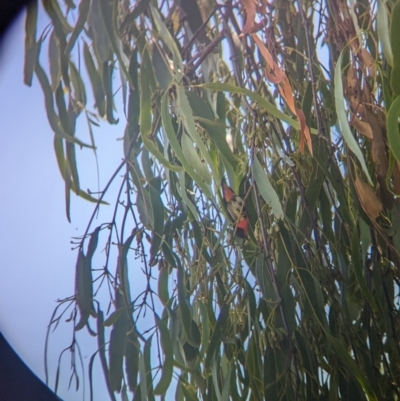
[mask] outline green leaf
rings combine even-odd
[[[272,284],[271,277],[267,268],[264,258],[264,254],[260,253],[256,259],[256,274],[257,280],[264,298],[265,299],[272,302],[277,302],[277,298]]]
[[[88,245],[86,257],[90,260],[91,260],[97,247],[98,243],[99,231],[100,233],[101,226],[98,226],[92,233],[90,236],[90,240]]]
[[[108,392],[112,401],[116,401],[110,385],[108,374],[108,369],[106,357],[106,352],[104,326],[103,327],[104,319],[103,313],[99,307],[97,311],[97,326],[96,324],[97,332],[97,339],[98,351],[103,372]]]
[[[200,219],[197,211],[196,206],[192,200],[188,197],[187,192],[185,180],[185,172],[179,172],[180,193],[182,199],[192,214],[192,215],[196,221],[199,221]]]
[[[131,12],[127,14],[121,25],[119,29],[119,32],[124,32],[125,29],[134,24],[134,20],[139,16],[145,12],[148,6],[150,0],[140,0],[135,3],[134,9]]]
[[[194,92],[192,91],[187,91],[186,94],[195,118],[206,131],[209,136],[224,158],[233,166],[237,166],[237,161],[227,143],[225,134],[227,127],[221,122],[215,121],[212,111],[208,103]],[[224,100],[224,95],[220,92],[217,93],[221,96],[218,96],[219,100],[222,96]],[[225,119],[220,120],[225,122]]]
[[[127,257],[132,242],[136,235],[130,235],[124,243],[122,247],[119,247],[118,266],[118,274],[121,285],[121,289],[123,293],[125,305],[130,305],[131,302],[130,297],[130,289],[128,276]]]
[[[116,320],[111,331],[109,345],[109,370],[108,374],[110,385],[112,391],[121,391],[121,385],[123,377],[123,360],[125,352],[128,328],[129,328],[125,304],[123,296],[116,289],[116,309],[123,309],[124,313]]]
[[[78,306],[80,313],[80,321],[76,324],[75,329],[77,331],[81,330],[87,324],[90,314],[94,312],[93,301],[93,289],[92,282],[91,259],[87,258],[84,254],[80,248],[78,255],[76,264],[75,279],[75,286],[76,302]]]
[[[138,390],[135,395],[134,401],[139,400],[148,400],[148,391],[147,387],[146,370],[144,358],[144,354],[140,354],[139,361],[139,366],[140,384],[139,382],[140,392],[141,398],[137,398],[135,397],[140,394]]]
[[[68,23],[62,12],[57,0],[47,0],[42,2],[44,8],[50,17],[54,25],[57,34],[62,33],[64,34],[72,32],[72,27]]]
[[[205,164],[201,161],[200,157],[192,140],[186,133],[182,133],[181,138],[181,144],[183,153],[187,160],[191,160],[190,161],[195,171],[199,174],[203,181],[209,184],[211,183],[211,176]]]
[[[168,329],[164,322],[156,315],[156,322],[160,332],[160,338],[162,347],[164,354],[164,361],[161,367],[161,377],[154,390],[154,395],[160,395],[165,394],[170,384],[172,379],[173,369],[173,350],[171,341]]]
[[[91,4],[88,17],[88,25],[92,34],[94,48],[94,52],[98,61],[99,65],[101,65],[105,62],[109,61],[112,57],[111,46],[106,30],[104,27],[104,23],[102,15],[100,8],[100,1],[92,1]],[[103,7],[107,7],[106,3]]]
[[[194,347],[198,347],[200,342],[197,342],[192,334],[192,315],[187,297],[185,280],[183,267],[180,265],[178,265],[177,279],[178,297],[179,305],[179,309],[181,316],[181,320],[186,336],[187,342]]]
[[[123,313],[125,313],[126,309],[123,307],[121,307],[110,314],[110,316],[104,321],[103,325],[106,327],[110,327],[114,325]]]
[[[389,32],[389,22],[388,13],[385,5],[388,0],[378,0],[377,3],[378,6],[377,11],[377,32],[379,40],[382,45],[383,52],[389,65],[393,67],[393,55],[390,41]]]
[[[168,91],[162,96],[161,107],[162,125],[170,143],[172,148],[176,154],[176,155],[182,164],[186,172],[192,177],[203,192],[209,199],[213,198],[209,185],[203,181],[201,177],[194,169],[191,164],[186,158],[183,153],[182,149],[179,143],[174,129],[171,121],[171,117],[168,110]]]
[[[199,401],[199,399],[197,396],[197,390],[194,386],[189,383],[181,376],[179,382],[178,381],[177,394],[179,388],[181,389],[183,397],[180,399],[176,397],[176,400],[179,401],[183,400],[188,401]]]
[[[256,93],[248,90],[248,89],[235,86],[231,84],[225,84],[216,82],[214,83],[209,83],[198,85],[198,87],[202,88],[206,88],[214,90],[241,94],[247,96],[255,102],[257,102],[261,107],[265,108],[267,112],[276,118],[287,123],[294,128],[298,130],[300,129],[300,123],[294,120],[285,114],[281,111],[273,104]],[[310,132],[317,135],[317,130],[312,128],[311,127]]]
[[[70,37],[66,48],[65,51],[66,54],[69,54],[74,46],[76,41],[83,29],[88,17],[91,0],[81,0],[80,4],[79,5],[79,15],[73,31]]]
[[[136,204],[140,216],[140,220],[143,225],[148,228],[154,227],[154,219],[153,210],[151,204],[150,196],[147,189],[143,188],[139,188],[137,195]]]
[[[364,391],[367,396],[369,401],[378,401],[378,399],[373,391],[371,386],[366,377],[362,371],[353,359],[352,359],[339,340],[328,334],[327,335],[330,344],[337,355],[342,361],[345,367],[347,367],[347,371],[351,373],[355,377],[362,387]]]
[[[118,3],[113,1],[114,8],[110,7],[109,2],[105,1],[100,1],[99,3],[101,15],[104,23],[102,28],[106,31],[109,41],[114,52],[117,57],[119,64],[119,66],[123,71],[126,78],[129,82],[132,88],[135,88],[132,81],[127,67],[128,63],[127,57],[125,55],[122,51],[122,46],[120,38],[118,36],[117,32],[114,28],[114,21],[117,17],[117,11]]]
[[[118,120],[114,118],[113,114],[114,106],[114,97],[112,85],[113,69],[113,63],[106,61],[102,65],[102,82],[105,93],[106,99],[106,112],[107,120],[110,124],[114,124],[118,123]]]
[[[229,315],[229,305],[224,304],[221,309],[210,341],[207,353],[205,364],[206,369],[210,368],[214,358],[215,354],[220,346],[222,338],[223,338],[225,325],[228,319]]]
[[[148,396],[149,397],[144,400],[153,401],[154,399],[153,386],[153,382],[151,364],[151,348],[152,336],[150,336],[146,341],[144,346],[143,357],[144,365],[146,374],[147,392]]]
[[[159,271],[158,280],[158,295],[160,300],[165,307],[168,303],[170,298],[168,288],[168,283],[169,275],[168,270],[165,266]]]
[[[79,196],[80,194],[79,176],[78,171],[76,160],[75,147],[75,145],[67,142],[66,145],[66,153],[67,157],[68,169],[70,170],[72,178],[73,178],[74,188],[75,193]]]
[[[318,319],[319,323],[326,333],[329,333],[329,328],[324,307],[325,306],[320,283],[316,279],[311,272],[303,268],[295,268],[296,272],[298,273],[299,285],[298,290],[302,297],[304,310],[306,315],[314,316]]]
[[[145,49],[142,55],[143,60],[141,67],[141,81],[140,104],[140,122],[141,136],[147,138],[151,132],[151,127],[152,109],[151,100],[150,81],[148,72],[146,71],[150,66],[149,61],[149,57],[147,49]]]
[[[25,46],[24,69],[24,83],[29,86],[33,85],[32,84],[33,73],[35,68],[35,64],[37,59],[38,50],[41,45],[36,43],[37,18],[38,14],[38,0],[29,2],[27,7],[27,11],[25,23]]]
[[[360,243],[358,235],[358,231],[357,222],[353,228],[353,232],[351,248],[351,259],[353,263],[354,269],[357,279],[358,283],[365,298],[370,305],[374,314],[377,314],[381,312],[377,305],[373,296],[369,290],[366,283],[366,279],[363,274],[362,263],[360,252]]]
[[[400,95],[400,45],[399,36],[400,14],[400,1],[397,1],[394,6],[392,10],[391,22],[390,27],[390,37],[391,47],[393,54],[393,69],[391,73],[390,80],[391,86],[393,91],[396,95]]]
[[[220,370],[220,363],[219,359],[215,358],[212,362],[211,370],[212,374],[213,384],[213,390],[216,394],[218,400],[220,400],[223,398],[222,397],[219,384],[220,383],[218,379],[219,379],[218,374]]]
[[[256,399],[262,399],[262,390],[260,386],[262,382],[261,369],[261,361],[260,354],[258,351],[259,348],[257,343],[255,334],[253,334],[250,339],[247,352],[246,353],[246,366],[252,383],[255,383],[251,386],[254,393],[257,394]]]
[[[75,107],[75,109],[77,108],[79,113],[83,106],[86,106],[86,102],[87,102],[85,86],[79,72],[78,71],[74,64],[70,61],[69,63],[71,80],[74,90],[75,99],[74,100],[78,103]]]
[[[92,88],[93,94],[95,101],[95,105],[97,108],[101,117],[102,117],[106,114],[105,107],[105,95],[100,75],[96,67],[94,62],[90,51],[88,46],[86,42],[84,42],[83,49],[85,65],[88,73]]]
[[[171,35],[161,18],[159,11],[150,3],[149,6],[152,17],[153,17],[156,28],[159,34],[160,39],[165,43],[168,48],[168,50],[172,53],[174,66],[173,67],[173,72],[175,76],[175,81],[180,82],[182,75],[183,70],[182,59],[178,48],[173,37]]]
[[[54,29],[50,35],[48,52],[51,82],[51,87],[52,91],[55,91],[59,85],[61,76],[60,55],[60,50],[57,37]]]
[[[57,1],[55,0],[50,0],[44,1],[42,3],[46,11],[50,17],[53,24],[56,35],[58,39],[61,72],[65,86],[69,89],[70,85],[68,66],[69,60],[65,51],[66,45],[66,35],[72,31],[72,30],[63,14]]]
[[[149,69],[151,69],[151,62],[147,50],[144,50],[142,57],[141,74],[140,73],[141,80],[140,84],[141,88],[140,97],[140,119],[141,137],[144,145],[150,153],[154,155],[160,163],[170,170],[177,172],[183,170],[182,167],[174,165],[167,160],[157,147],[157,145],[148,137],[151,131],[151,115],[152,111],[151,106],[151,81]]]
[[[150,202],[152,210],[153,220],[153,226],[152,241],[150,249],[150,260],[149,262],[151,266],[160,248],[162,242],[164,226],[164,206],[160,195],[157,191],[153,186],[149,185],[150,198]]]
[[[393,57],[393,71],[395,69],[400,68],[400,40],[399,42],[400,34],[400,2],[396,1],[392,10],[392,17],[390,23],[390,43],[392,47]],[[400,83],[396,83],[396,87],[398,90]],[[396,92],[398,96],[400,93]]]
[[[372,186],[372,181],[370,176],[362,153],[359,146],[352,133],[350,128],[345,110],[344,103],[344,99],[342,77],[341,68],[342,70],[342,60],[345,49],[341,52],[335,68],[334,77],[334,83],[335,87],[334,89],[336,110],[338,117],[339,124],[343,138],[349,148],[358,159],[364,172],[370,183]]]
[[[160,52],[159,47],[156,42],[153,46],[152,57],[152,65],[154,70],[155,76],[160,86],[163,91],[167,90],[173,79],[173,77],[169,67],[166,62],[165,55]]]
[[[125,354],[125,369],[129,387],[132,392],[136,392],[139,369],[140,345],[137,336],[136,330],[132,329],[129,332],[126,343]]]
[[[54,151],[55,151],[57,163],[62,177],[65,181],[66,169],[65,162],[64,149],[63,142],[62,138],[61,138],[55,134],[53,140]]]
[[[192,111],[187,97],[184,89],[181,85],[177,89],[177,101],[178,107],[175,107],[175,112],[177,112],[178,117],[178,121],[183,123],[183,127],[184,126],[187,133],[196,144],[202,155],[207,162],[210,169],[216,181],[220,182],[219,174],[207,149],[204,144],[203,140],[200,136],[196,129]],[[203,173],[203,180],[210,184],[211,180],[210,174],[206,169]]]
[[[44,71],[38,62],[37,62],[35,66],[35,71],[41,85],[45,98],[45,103],[47,115],[50,125],[54,133],[69,142],[77,144],[84,147],[93,148],[92,146],[83,142],[77,138],[67,134],[64,130],[60,128],[60,122],[58,117],[54,110],[54,105],[53,94],[47,77]]]
[[[199,364],[204,361],[203,360],[204,354],[205,356],[209,347],[210,331],[210,326],[209,322],[207,309],[203,302],[200,300],[197,301],[197,306],[199,307],[201,319],[202,334],[201,341],[201,345],[198,356],[198,364]]]
[[[260,193],[267,204],[271,206],[273,212],[276,218],[281,219],[285,216],[277,194],[270,182],[267,175],[261,165],[257,158],[258,157],[254,157],[253,171],[255,182],[257,183],[257,187]]]
[[[400,96],[397,96],[392,103],[388,112],[386,121],[387,135],[390,149],[397,161],[400,162],[400,141],[399,124],[398,120],[400,113]]]

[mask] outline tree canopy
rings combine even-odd
[[[92,375],[93,364],[101,364],[110,399],[156,400],[172,390],[177,400],[365,400],[400,399],[399,289],[400,265],[400,129],[400,0],[330,0],[304,1],[122,0],[43,0],[42,5],[51,22],[43,32],[37,32],[38,3],[30,5],[26,19],[24,82],[30,86],[34,75],[42,87],[48,121],[54,133],[54,148],[65,189],[66,215],[70,220],[70,199],[72,192],[94,204],[92,217],[77,243],[75,294],[56,306],[49,332],[69,310],[73,341],[69,349],[75,357],[76,332],[86,329],[96,338],[98,349],[88,362],[91,396],[96,399]],[[102,120],[121,127],[121,162],[99,195],[81,188],[77,152],[96,152],[96,129]],[[220,189],[223,177],[247,205],[248,238],[238,238]],[[97,221],[98,208],[113,208],[111,221]],[[77,120],[86,119],[88,132],[77,132]],[[117,197],[110,198],[110,185],[118,182]],[[122,99],[120,110],[115,108],[117,96]],[[151,315],[150,327],[142,322]]]

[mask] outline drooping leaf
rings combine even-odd
[[[221,339],[223,335],[224,328],[229,316],[229,306],[225,304],[221,309],[213,333],[211,337],[205,362],[205,366],[209,369],[213,361],[215,354],[221,343]]]
[[[174,130],[168,110],[168,102],[167,104],[168,96],[167,98],[168,93],[166,92],[163,96],[161,103],[161,108],[162,124],[165,132],[171,145],[182,165],[185,169],[188,174],[193,178],[202,190],[205,195],[210,198],[212,197],[210,189],[206,182],[204,182],[200,175],[196,172],[184,155],[181,147],[177,139],[176,134]]]
[[[110,336],[109,349],[109,373],[108,373],[110,384],[112,391],[121,391],[122,380],[123,376],[123,358],[126,345],[128,326],[126,316],[122,315],[115,323],[112,328]]]
[[[156,316],[157,325],[160,329],[161,343],[163,351],[164,351],[165,359],[162,366],[162,370],[161,377],[154,389],[154,395],[165,394],[170,384],[172,379],[173,367],[173,354],[171,341],[167,327],[161,319]]]
[[[398,118],[400,115],[400,96],[397,96],[393,101],[387,114],[386,126],[387,128],[387,135],[389,143],[389,147],[394,156],[399,163],[400,161],[400,134],[399,129]]]
[[[50,70],[51,84],[51,88],[54,92],[59,85],[60,77],[61,79],[60,50],[58,40],[54,29],[50,35],[49,42],[49,51],[48,51]]]
[[[45,96],[45,103],[47,115],[50,125],[54,133],[58,135],[62,138],[72,143],[80,144],[80,146],[92,148],[92,146],[87,144],[83,142],[77,138],[70,135],[60,128],[59,119],[57,115],[54,110],[54,105],[53,96],[49,82],[47,76],[42,68],[38,62],[35,66],[35,71],[38,77],[40,83]]]
[[[128,334],[126,343],[125,352],[125,369],[129,387],[130,391],[135,392],[137,391],[137,384],[139,369],[140,345],[137,336],[136,330],[131,329]]]
[[[335,101],[336,111],[338,116],[338,120],[342,135],[346,143],[349,148],[358,159],[365,174],[371,184],[372,182],[362,153],[359,146],[353,136],[350,129],[344,106],[343,88],[341,71],[342,69],[342,60],[344,52],[342,52],[339,57],[335,68],[334,77],[335,91],[334,89],[335,97]]]
[[[37,18],[38,12],[38,0],[35,1],[31,1],[28,6],[27,11],[25,23],[25,48],[24,71],[24,83],[31,87],[32,83],[33,74],[37,57],[37,52],[40,47],[40,44],[36,43]]]
[[[268,178],[268,177],[262,167],[257,158],[254,159],[253,170],[254,178],[257,184],[259,190],[266,203],[270,205],[274,213],[275,217],[279,219],[283,218],[283,210],[278,197]]]
[[[110,3],[106,1],[99,2],[100,13],[103,20],[102,29],[106,31],[108,38],[110,44],[119,62],[119,65],[123,72],[126,78],[130,83],[133,89],[133,83],[129,74],[128,67],[128,59],[122,51],[122,46],[119,38],[117,34],[117,30],[114,25],[117,17],[116,13],[117,11],[117,3],[114,2],[114,7],[111,7]]]
[[[377,218],[382,210],[382,204],[373,190],[370,185],[366,183],[357,175],[354,184],[362,207],[369,217],[373,220]]]
[[[393,56],[393,68],[391,72],[390,81],[393,92],[398,96],[400,96],[400,43],[398,39],[398,27],[400,23],[400,2],[397,0],[392,10],[391,20],[390,27],[390,40],[391,48]]]
[[[86,68],[88,72],[89,78],[91,82],[92,89],[95,100],[95,105],[99,112],[100,116],[104,117],[105,113],[105,95],[100,75],[96,67],[94,62],[90,51],[88,46],[86,42],[84,42],[83,49]]]
[[[245,88],[241,88],[231,84],[215,83],[207,83],[198,86],[201,87],[210,89],[215,90],[241,94],[247,96],[251,99],[256,102],[261,106],[266,109],[267,112],[278,119],[283,121],[287,123],[294,128],[298,130],[300,129],[300,123],[294,120],[285,114],[281,111],[274,105],[256,93],[252,92]],[[318,130],[314,129],[310,129],[311,133],[316,134]]]
[[[79,6],[79,16],[72,33],[70,37],[69,38],[65,51],[68,55],[70,53],[83,29],[88,17],[91,1],[92,0],[81,0]]]
[[[92,282],[91,259],[85,256],[82,250],[79,250],[78,256],[76,264],[75,281],[75,288],[76,300],[80,313],[80,321],[76,324],[75,329],[77,331],[81,330],[87,324],[90,314],[94,312],[93,301],[93,289]]]
[[[162,243],[164,226],[164,206],[160,195],[155,188],[154,189],[150,184],[149,188],[150,198],[150,203],[152,208],[153,220],[153,232],[152,241],[150,249],[150,266],[153,263]]]

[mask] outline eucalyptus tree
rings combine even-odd
[[[65,189],[66,214],[69,220],[71,192],[93,203],[93,214],[77,243],[75,294],[57,305],[49,330],[69,311],[73,341],[69,351],[75,353],[77,331],[87,330],[96,338],[98,350],[89,361],[91,392],[93,365],[101,364],[110,399],[154,400],[172,393],[179,400],[335,400],[398,399],[400,370],[399,315],[400,220],[400,141],[399,128],[400,100],[400,1],[380,0],[255,1],[171,0],[80,0],[44,0],[41,5],[51,21],[43,32],[37,32],[37,3],[32,4],[27,11],[24,80],[29,86],[34,76],[41,83],[48,120],[54,134],[54,148]],[[100,120],[119,125],[121,142],[121,162],[98,195],[81,188],[77,152],[96,152],[96,134]],[[247,237],[237,237],[238,222],[230,221],[226,202],[220,190],[223,177],[246,204]],[[100,221],[96,218],[99,208],[113,210],[111,220]],[[88,132],[75,129],[80,118],[87,121]],[[108,190],[114,182],[119,186],[116,194]],[[143,323],[150,315],[150,326]],[[49,64],[42,62],[49,54]]]

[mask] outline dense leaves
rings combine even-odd
[[[321,0],[315,2],[247,0],[222,2],[194,0],[171,1],[81,0],[80,5],[54,0],[42,2],[51,23],[37,38],[37,7],[31,6],[27,12],[24,80],[29,86],[35,73],[43,90],[47,115],[55,136],[54,147],[65,188],[68,220],[71,191],[97,205],[84,235],[77,242],[76,295],[60,303],[73,308],[73,354],[76,331],[85,327],[98,338],[98,353],[110,399],[155,399],[167,393],[179,400],[264,400],[376,400],[400,398],[399,286],[400,268],[400,151],[399,147],[400,83],[400,0],[355,1]],[[83,147],[96,149],[95,131],[101,118],[122,128],[122,161],[98,199],[83,189],[76,154]],[[221,177],[246,201],[250,229],[247,239],[236,238],[221,198]],[[94,216],[105,199],[114,206],[113,218],[94,228]],[[76,131],[77,121],[84,116],[89,124],[89,141]],[[46,45],[51,60],[47,71],[42,60]],[[120,181],[117,195],[109,191],[112,183]],[[51,322],[56,325],[62,315],[57,308]],[[94,354],[90,361],[90,373],[96,361]]]

